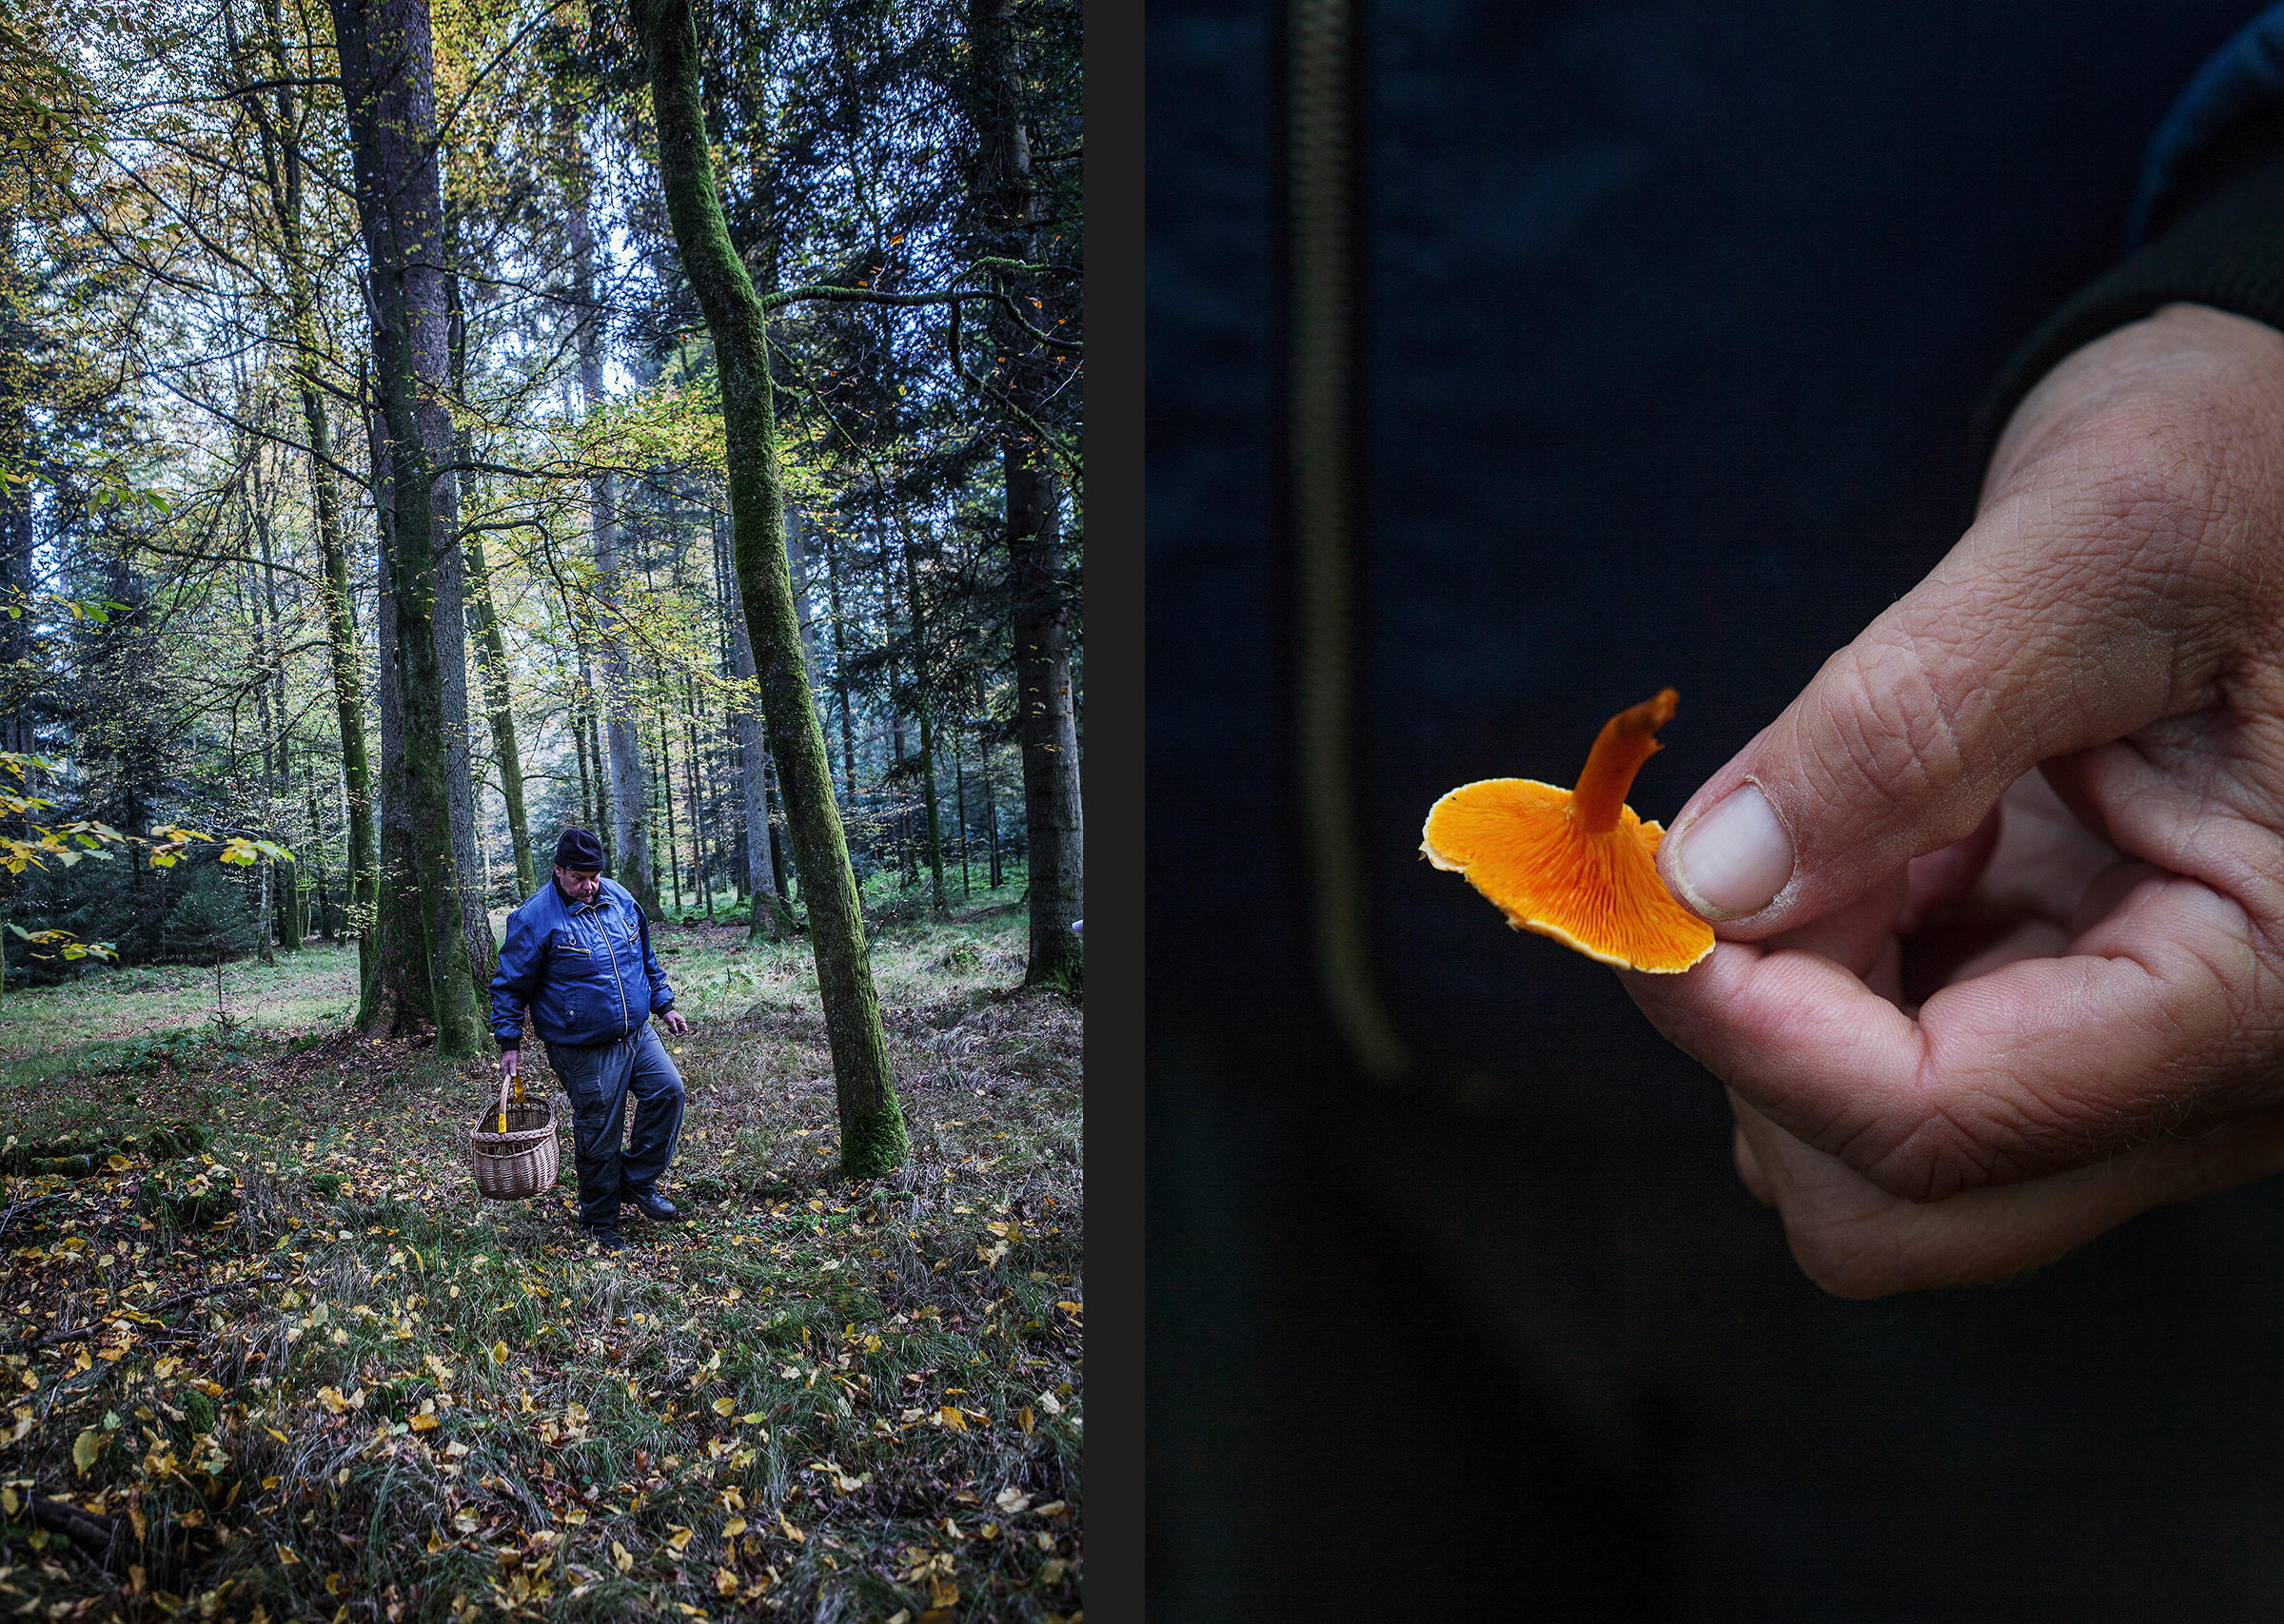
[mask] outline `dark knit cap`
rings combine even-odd
[[[556,867],[568,870],[601,870],[604,864],[603,851],[596,835],[581,829],[573,828],[564,830],[559,840],[554,860]]]

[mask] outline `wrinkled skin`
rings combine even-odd
[[[1791,875],[1764,908],[1720,924],[1715,952],[1687,975],[1623,977],[1649,1019],[1728,1085],[1741,1177],[1782,1214],[1795,1256],[1812,1280],[1850,1298],[1987,1280],[2050,1261],[2144,1210],[2284,1169],[2284,333],[2204,306],[2176,305],[2084,346],[2019,406],[1993,458],[1976,523],[1931,575],[1831,658],[1794,703],[1691,798],[1660,855],[1668,882],[1680,882],[1690,825],[1750,778],[1792,841]]]

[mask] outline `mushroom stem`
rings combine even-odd
[[[1581,831],[1588,834],[1606,833],[1617,827],[1627,792],[1640,767],[1660,748],[1653,734],[1676,713],[1678,692],[1666,687],[1653,698],[1621,712],[1603,727],[1572,793],[1571,813]]]

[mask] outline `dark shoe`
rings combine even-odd
[[[654,1192],[648,1195],[622,1194],[622,1205],[629,1207],[649,1221],[663,1223],[673,1223],[686,1221],[687,1216],[662,1196]]]
[[[586,1239],[595,1244],[606,1255],[627,1249],[629,1243],[617,1229],[589,1228],[585,1230]]]

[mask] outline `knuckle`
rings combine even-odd
[[[1919,802],[1960,777],[1966,766],[1961,710],[1966,699],[1952,692],[1944,671],[1959,651],[1944,641],[1955,634],[1933,628],[1915,635],[1897,625],[1869,635],[1837,655],[1817,688],[1815,712],[1806,719],[1817,747],[1806,753],[1814,790],[1833,810],[1861,815],[1867,797],[1897,809]]]
[[[1917,1283],[1918,1272],[1908,1266],[1897,1227],[1888,1217],[1859,1215],[1838,1216],[1787,1210],[1784,1214],[1787,1241],[1797,1265],[1811,1282],[1833,1297],[1860,1301],[1889,1295]]]

